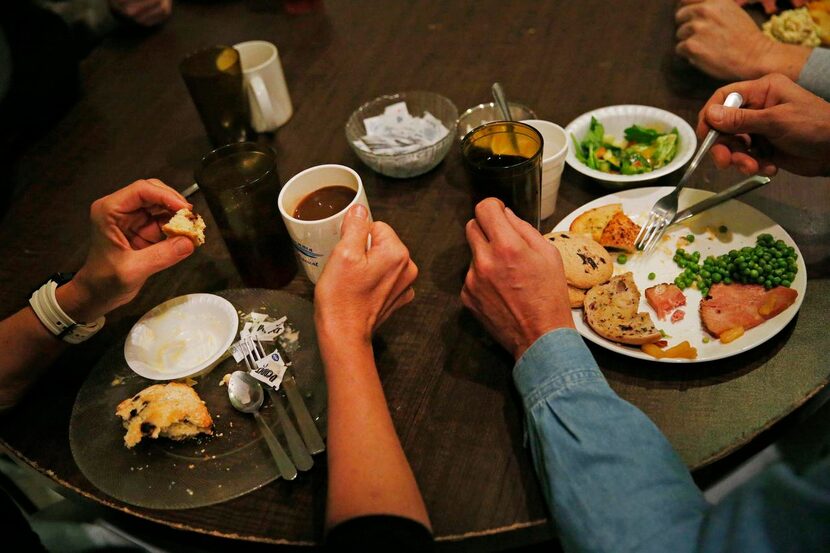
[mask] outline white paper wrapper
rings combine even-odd
[[[410,153],[434,144],[444,138],[450,132],[441,121],[428,112],[422,117],[414,117],[409,113],[405,102],[399,102],[386,107],[383,114],[364,119],[366,134],[360,139],[353,141],[354,145],[361,150],[378,154],[389,155]]]

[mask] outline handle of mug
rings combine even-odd
[[[267,89],[261,77],[257,76],[253,76],[250,81],[249,91],[254,101],[259,108],[263,121],[265,129],[275,128],[277,125],[276,113],[271,102]],[[263,131],[259,129],[254,129],[261,133]]]

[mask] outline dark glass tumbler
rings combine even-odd
[[[203,192],[217,225],[245,285],[253,287],[279,288],[291,281],[298,270],[292,244],[279,212],[277,201],[281,186],[276,166],[275,153],[269,147],[249,142],[224,145],[206,155],[195,173],[195,180]]]
[[[180,64],[180,71],[212,144],[216,147],[226,144],[245,141],[253,135],[250,123],[248,98],[243,87],[243,77],[239,54],[234,48],[227,46],[213,46],[195,52],[187,56]]]
[[[543,141],[541,134],[531,126],[517,122],[498,121],[482,125],[466,134],[461,145],[463,159],[470,179],[475,203],[487,197],[497,197],[518,216],[540,230],[541,218],[541,184]]]

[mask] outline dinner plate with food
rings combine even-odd
[[[806,268],[797,246],[787,232],[759,210],[733,199],[669,228],[656,248],[647,254],[635,250],[634,241],[654,202],[671,191],[672,187],[648,187],[617,192],[592,201],[569,214],[546,236],[562,254],[575,326],[584,338],[617,353],[650,361],[681,363],[710,361],[736,355],[764,343],[783,329],[796,315],[806,292]],[[681,191],[679,205],[682,210],[710,196],[712,192],[688,188]]]
[[[263,347],[276,348],[286,361],[308,411],[322,433],[326,426],[326,390],[313,320],[313,305],[307,300],[282,291],[259,289],[222,290],[208,299],[206,294],[182,296],[155,308],[139,321],[126,339],[113,345],[91,370],[77,396],[70,420],[69,433],[72,454],[80,470],[99,490],[127,504],[154,509],[181,509],[199,507],[226,501],[266,485],[280,477],[277,465],[252,416],[237,411],[229,401],[227,383],[231,373],[245,366],[230,355],[221,355],[227,347],[224,322],[214,345],[218,350],[204,351],[197,343],[205,338],[187,326],[197,325],[203,332],[213,319],[224,320],[227,306],[232,310],[231,333],[248,328],[279,330]],[[261,411],[262,417],[285,444],[273,399],[267,400]],[[285,482],[274,491],[288,502],[296,482]],[[161,335],[156,341],[139,338],[142,331]],[[297,418],[291,405],[289,417]],[[197,318],[187,315],[191,307]],[[155,346],[145,348],[145,341]]]

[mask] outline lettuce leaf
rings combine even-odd
[[[670,162],[677,154],[679,142],[679,137],[677,129],[673,129],[671,133],[660,136],[655,141],[655,150],[652,158],[655,169],[662,167]]]
[[[663,134],[654,129],[643,127],[635,124],[624,130],[626,141],[644,144],[650,144]]]

